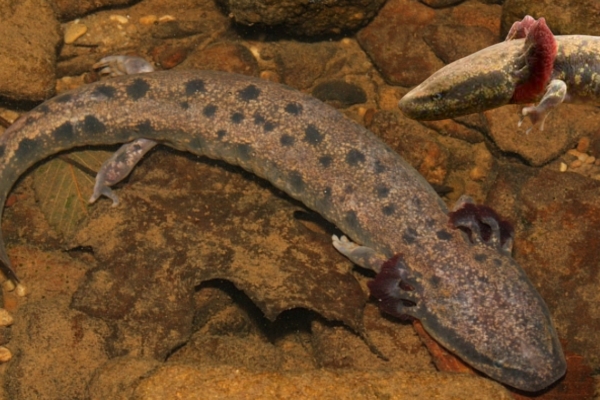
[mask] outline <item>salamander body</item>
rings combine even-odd
[[[364,128],[317,100],[285,86],[239,75],[205,71],[176,71],[127,76],[85,86],[47,101],[19,119],[0,138],[0,199],[3,203],[17,178],[35,163],[57,152],[78,146],[123,143],[139,138],[151,139],[180,150],[223,160],[242,167],[266,179],[334,223],[358,244],[354,245],[344,238],[335,240],[336,247],[356,262],[380,272],[371,287],[386,312],[419,318],[427,331],[444,346],[468,363],[496,380],[524,390],[539,390],[551,384],[565,373],[565,360],[546,305],[520,267],[510,255],[510,239],[500,233],[497,216],[470,206],[458,208],[451,219],[444,204],[426,181],[396,153]],[[3,244],[0,239],[0,268],[8,278],[17,281]]]

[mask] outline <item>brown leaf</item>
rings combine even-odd
[[[111,152],[95,150],[71,152],[67,157],[75,162],[70,163],[59,157],[53,158],[36,169],[33,174],[34,180],[34,187],[36,198],[46,218],[55,231],[68,240],[73,237],[79,224],[88,214],[87,201],[92,192],[94,184],[94,177],[84,172],[80,166],[87,168],[92,171],[97,171],[105,160],[110,157]]]

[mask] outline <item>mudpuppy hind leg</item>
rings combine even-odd
[[[119,201],[117,195],[109,188],[121,181],[126,177],[149,150],[157,144],[156,142],[151,140],[142,138],[123,145],[119,149],[114,155],[103,164],[97,174],[93,193],[88,203],[94,203],[99,197],[104,196],[110,198],[113,202],[113,206],[118,205]],[[127,56],[109,56],[101,59],[98,63],[94,64],[93,68],[99,70],[99,74],[112,77],[150,72],[154,72],[154,67],[145,60],[139,57]]]
[[[148,139],[138,139],[120,147],[108,160],[104,162],[97,174],[93,193],[89,200],[89,204],[95,202],[99,197],[103,195],[111,199],[113,202],[112,206],[117,206],[119,202],[117,195],[109,188],[119,182],[129,175],[132,170],[148,151],[156,145],[156,142]]]

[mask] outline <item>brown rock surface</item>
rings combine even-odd
[[[565,104],[550,113],[542,131],[537,127],[528,132],[531,127],[530,121],[525,120],[519,128],[519,120],[522,106],[511,105],[484,112],[488,122],[489,135],[501,151],[510,154],[517,154],[528,163],[534,166],[542,166],[555,159],[572,147],[579,137],[591,135],[598,130],[595,122],[600,116],[600,112],[594,107],[576,106]]]
[[[236,22],[251,26],[257,24],[273,27],[281,27],[288,33],[294,35],[310,36],[330,34],[338,34],[345,31],[354,30],[366,24],[377,12],[385,0],[335,0],[326,2],[297,0],[218,0],[229,12],[229,14]]]
[[[539,1],[517,0],[508,0],[503,4],[502,17],[502,31],[505,36],[514,21],[522,19],[526,15],[531,15],[537,18],[544,17],[553,33],[557,35],[568,35],[575,34],[596,36],[600,34],[600,5],[597,1],[593,0],[574,1],[570,0],[543,0]]]
[[[66,21],[81,17],[95,10],[108,7],[123,6],[134,3],[140,0],[51,0],[58,17],[62,21]]]
[[[341,373],[325,370],[317,370],[308,372],[268,373],[257,374],[241,369],[225,368],[209,369],[184,364],[164,367],[140,383],[134,393],[133,399],[162,400],[183,398],[192,399],[217,399],[228,398],[245,399],[270,398],[277,399],[290,398],[309,399],[313,398],[326,399],[372,399],[383,398],[396,399],[435,398],[441,396],[448,399],[472,397],[474,390],[481,390],[487,394],[476,397],[480,399],[508,400],[512,397],[501,387],[479,378],[467,375],[458,378],[455,374],[398,373],[390,372],[365,372]],[[170,386],[165,386],[163,382],[170,382]]]
[[[499,7],[486,6],[476,2],[465,2],[455,7],[436,10],[425,5],[416,0],[392,0],[387,2],[375,19],[358,33],[357,38],[380,71],[387,82],[402,86],[415,86],[444,65],[445,62],[451,62],[497,42],[499,34]]]
[[[49,4],[44,0],[11,0],[0,2],[0,96],[15,100],[40,101],[54,96],[56,51],[60,42],[60,27]]]
[[[598,233],[600,229],[600,182],[572,173],[562,173],[546,168],[538,171],[530,168],[505,166],[502,170],[490,198],[491,205],[504,214],[509,215],[516,224],[515,256],[520,260],[529,277],[537,284],[537,288],[553,312],[560,337],[565,338],[566,350],[585,355],[592,368],[597,368],[600,363],[600,343],[597,339],[597,333],[600,329],[600,316],[597,312],[597,306],[600,302],[599,290],[600,284],[598,251],[600,244]]]

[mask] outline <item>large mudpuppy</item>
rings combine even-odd
[[[0,138],[0,199],[3,203],[17,178],[35,163],[57,152],[78,146],[123,143],[144,137],[177,149],[226,161],[251,171],[323,215],[357,243],[334,236],[334,245],[352,260],[380,273],[371,286],[385,312],[417,318],[435,339],[466,362],[496,380],[523,390],[533,391],[545,388],[565,374],[565,360],[546,305],[520,267],[510,255],[512,234],[492,211],[464,202],[450,216],[444,204],[427,182],[396,153],[364,128],[318,100],[282,85],[234,74],[204,71],[170,71],[121,77],[85,86],[47,101],[19,119]],[[10,280],[18,281],[0,240],[0,268]]]

